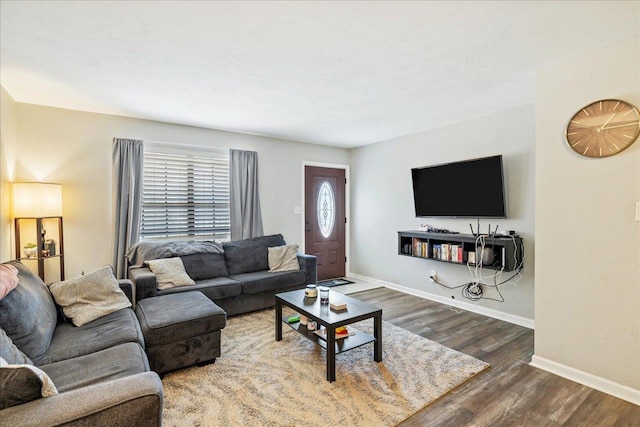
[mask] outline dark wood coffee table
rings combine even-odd
[[[327,381],[335,381],[335,355],[372,342],[374,343],[374,360],[379,363],[382,359],[382,309],[348,296],[332,291],[329,298],[331,302],[339,301],[347,303],[347,309],[342,311],[334,311],[327,305],[320,305],[320,297],[312,298],[306,298],[304,289],[275,294],[275,327],[276,341],[280,341],[282,337],[282,323],[286,323],[304,336],[327,350],[326,362],[327,368]],[[287,306],[317,322],[319,329],[322,324],[327,330],[326,339],[308,330],[306,325],[301,325],[300,322],[292,323],[287,322],[288,316],[283,317],[282,312],[283,305]],[[350,333],[348,337],[335,340],[335,328],[347,325],[373,317],[374,325],[374,335],[369,335],[352,328],[348,328]]]

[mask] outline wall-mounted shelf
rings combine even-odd
[[[434,261],[466,265],[468,264],[475,265],[479,260],[480,254],[478,237],[468,234],[453,234],[416,231],[398,231],[398,255],[426,259]],[[523,240],[519,237],[504,236],[506,237],[484,237],[485,257],[489,258],[482,263],[482,267],[497,270],[512,271],[522,266],[523,248]],[[492,250],[492,256],[487,257],[487,248]]]
[[[59,263],[59,272],[61,281],[65,279],[64,270],[63,224],[62,217],[44,217],[42,218],[15,218],[15,243],[16,259],[22,262],[29,261],[37,262],[37,266],[38,274],[43,281],[45,280],[45,260],[58,259]],[[32,257],[28,257],[24,254],[22,245],[21,238],[23,232],[22,227],[33,227],[34,224],[36,229],[27,234],[35,237],[36,245],[36,254]],[[57,231],[58,241],[54,243],[54,253],[49,249],[44,248],[46,247],[43,232],[44,221],[51,221],[57,222]]]

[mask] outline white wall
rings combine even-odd
[[[302,161],[348,163],[349,152],[343,149],[157,122],[17,103],[17,118],[18,149],[11,161],[16,163],[14,181],[44,181],[61,183],[63,187],[64,227],[66,272],[68,278],[112,262],[113,227],[111,169],[113,136],[150,141],[254,150],[258,152],[261,201],[265,234],[282,233],[288,242],[300,244],[301,240],[301,216],[293,213],[293,207],[301,205]],[[6,239],[3,232],[2,245]]]
[[[490,301],[477,302],[477,306],[532,320],[534,315],[533,267],[534,211],[534,105],[527,105],[452,125],[422,132],[352,150],[351,162],[352,186],[352,222],[351,270],[355,273],[407,287],[430,295],[451,297],[468,302],[462,298],[459,291],[450,291],[429,282],[430,270],[436,269],[439,279],[452,286],[469,282],[471,278],[466,266],[455,265],[397,255],[397,231],[416,229],[421,223],[469,234],[469,219],[444,219],[416,218],[414,212],[411,175],[411,168],[499,154],[503,154],[508,206],[508,220],[481,220],[484,231],[490,222],[493,227],[516,230],[525,241],[527,254],[523,276],[517,287],[506,285],[501,288],[506,301],[502,303]]]
[[[14,157],[16,142],[17,125],[16,122],[16,104],[12,97],[0,85],[0,198],[0,263],[15,258],[14,253],[12,235],[13,225],[11,215],[11,193],[10,182],[12,177],[14,166],[10,159]]]
[[[634,220],[636,201],[640,201],[640,141],[616,156],[600,159],[590,159],[579,156],[568,147],[564,137],[565,127],[572,115],[582,107],[598,99],[619,98],[640,106],[640,39],[635,38],[591,52],[586,55],[557,62],[540,69],[537,75],[536,116],[536,305],[535,364],[567,376],[574,370],[574,379],[592,386],[601,379],[612,382],[605,387],[627,386],[636,390],[636,403],[640,404],[640,265],[640,223]]]

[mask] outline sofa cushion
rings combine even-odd
[[[306,283],[306,276],[303,271],[274,272],[265,271],[232,275],[231,278],[240,282],[242,287],[242,294],[254,294],[267,291],[277,291],[281,289],[304,284]]]
[[[228,272],[224,255],[223,253],[216,254],[204,253],[200,253],[198,254],[194,254],[181,256],[186,272],[192,279],[197,281],[201,280],[228,276]]]
[[[220,330],[226,326],[226,313],[208,298],[200,292],[184,292],[169,295],[147,298],[139,302],[136,308],[136,314],[140,322],[147,346],[152,346],[166,344]]]
[[[242,294],[241,284],[237,281],[227,277],[219,277],[217,278],[202,280],[196,282],[196,285],[186,288],[172,288],[158,292],[158,295],[165,295],[187,291],[200,291],[213,301],[220,299],[234,297]]]
[[[48,374],[60,392],[68,391],[96,383],[108,381],[144,372],[149,370],[147,358],[142,347],[136,343],[126,343],[82,356],[40,366],[40,368]]]
[[[269,269],[268,258],[268,247],[281,246],[286,244],[282,235],[277,233],[277,235],[263,236],[239,241],[227,242],[223,243],[224,253],[228,271],[230,275],[261,271]]]
[[[146,261],[146,263],[154,274],[156,275],[156,287],[160,290],[184,286],[190,286],[195,284],[194,280],[186,273],[183,263],[180,257],[173,257],[171,258],[165,258]]]
[[[51,284],[49,288],[57,304],[61,306],[66,317],[71,319],[74,325],[81,326],[94,320],[127,307],[131,307],[131,303],[121,289],[110,265],[106,266],[88,274],[79,276],[68,280]]]
[[[17,347],[28,357],[33,360],[39,357],[47,351],[57,322],[57,314],[53,299],[46,286],[39,277],[34,274],[21,263],[17,261],[7,262],[18,270],[19,284],[0,301],[0,326]]]
[[[28,402],[43,397],[49,397],[58,394],[58,391],[47,374],[35,366],[27,364],[9,364],[2,358],[0,358],[0,391],[0,409]]]
[[[49,350],[39,359],[33,361],[39,366],[85,355],[120,344],[131,342],[144,346],[144,340],[134,311],[128,308],[118,311],[90,322],[80,327],[76,327],[69,323],[59,324],[54,333]]]
[[[297,254],[299,248],[297,244],[292,245],[286,245],[268,248],[268,258],[269,270],[270,272],[285,271],[291,271],[300,270],[300,266],[298,261]]]
[[[33,364],[31,360],[21,351],[15,346],[10,338],[6,334],[4,330],[0,328],[0,358],[4,359],[8,364]]]

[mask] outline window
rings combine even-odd
[[[229,184],[229,156],[221,152],[201,154],[176,153],[176,147],[167,151],[152,147],[144,152],[144,161],[141,234],[141,239],[164,238],[179,238],[229,240],[230,236]]]
[[[321,185],[318,192],[317,201],[317,219],[320,231],[324,238],[328,238],[331,234],[333,230],[335,222],[335,199],[333,190],[329,182],[325,181]]]

